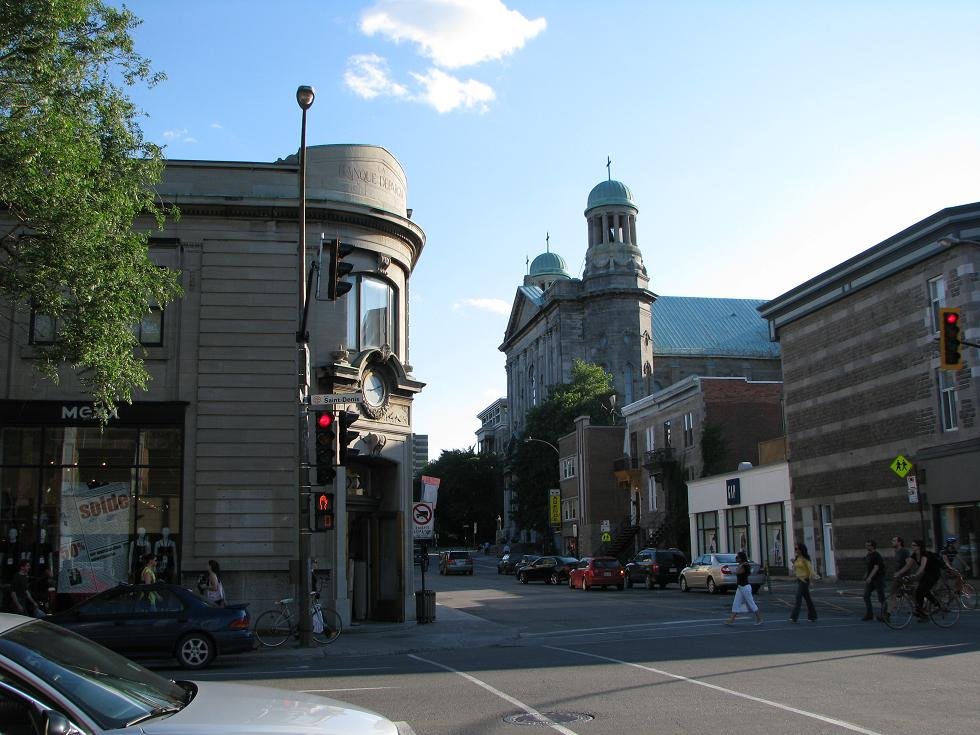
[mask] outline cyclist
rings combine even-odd
[[[922,540],[918,539],[912,542],[912,558],[919,565],[915,575],[917,582],[914,596],[915,600],[915,614],[921,622],[928,621],[928,616],[923,609],[923,602],[926,598],[934,605],[939,607],[939,602],[933,595],[931,591],[941,576],[942,563],[938,555],[926,549]]]
[[[945,545],[943,549],[940,553],[940,558],[944,566],[943,571],[947,577],[954,581],[954,588],[957,594],[961,593],[963,588],[964,582],[961,570],[962,563],[960,559],[956,548],[957,538],[953,536],[945,538]]]
[[[892,545],[895,550],[895,566],[896,570],[891,581],[888,597],[886,603],[885,615],[887,616],[891,611],[892,602],[902,583],[902,579],[908,575],[912,574],[915,564],[911,557],[911,552],[905,545],[903,537],[895,535],[892,539]]]

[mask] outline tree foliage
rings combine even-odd
[[[145,214],[160,227],[169,210],[154,199],[153,186],[159,181],[163,166],[161,148],[144,140],[137,119],[139,114],[125,90],[138,82],[152,87],[161,77],[151,71],[148,61],[135,52],[130,32],[140,23],[128,10],[112,8],[97,0],[0,0],[0,208],[0,297],[27,306],[58,321],[57,344],[38,348],[37,368],[56,383],[61,364],[72,367],[100,410],[109,410],[119,400],[131,401],[133,390],[147,387],[148,377],[134,330],[153,304],[163,306],[179,295],[178,274],[156,267],[148,257],[148,233],[134,231],[134,218]]]
[[[439,478],[440,482],[435,520],[435,529],[442,544],[458,544],[464,541],[494,541],[497,527],[496,518],[502,511],[501,461],[495,454],[476,454],[472,449],[462,450],[444,450],[438,459],[426,465],[423,474]],[[476,539],[471,536],[474,521],[477,525]]]
[[[532,408],[527,414],[525,433],[516,447],[512,460],[513,485],[516,492],[512,514],[518,526],[543,532],[549,528],[548,507],[548,490],[559,487],[557,447],[559,438],[573,431],[575,418],[589,415],[592,425],[612,425],[614,416],[609,398],[614,394],[611,375],[600,366],[577,359],[573,365],[570,382],[557,385],[542,403]]]

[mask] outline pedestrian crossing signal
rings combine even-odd
[[[313,511],[311,515],[313,522],[311,531],[321,531],[332,530],[334,526],[334,493],[329,493],[317,491],[311,494],[311,500],[313,507]]]

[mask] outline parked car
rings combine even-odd
[[[579,560],[574,557],[552,556],[541,556],[534,559],[529,563],[520,567],[516,574],[516,579],[524,585],[531,581],[543,581],[548,584],[559,584],[564,582],[568,579],[570,570],[578,566]]]
[[[231,604],[220,607],[202,598],[192,591],[178,585],[156,583],[132,585],[124,584],[100,593],[64,611],[49,616],[47,620],[89,638],[113,651],[132,656],[159,657],[175,657],[182,667],[196,670],[207,666],[218,656],[253,650],[255,643],[246,604]]]
[[[597,587],[604,589],[610,585],[621,591],[624,587],[624,569],[619,560],[613,557],[582,558],[576,567],[570,571],[568,582],[570,589],[579,588],[585,590]]]
[[[325,697],[265,687],[203,681],[172,681],[61,626],[18,615],[0,613],[0,722],[4,733],[62,733],[160,735],[167,733],[212,733],[216,735],[262,735],[276,731],[307,735],[397,735],[396,725],[377,713]]]
[[[625,584],[630,589],[634,583],[643,584],[651,591],[656,585],[663,589],[668,584],[677,583],[680,571],[689,564],[685,555],[677,548],[662,549],[647,548],[640,551],[625,564]]]
[[[736,585],[736,555],[727,553],[700,554],[692,563],[681,570],[678,583],[682,591],[688,592],[692,589],[705,589],[711,594],[728,589],[733,589]],[[753,592],[757,592],[765,582],[765,577],[759,564],[750,560],[750,569],[749,582],[752,587]]]
[[[509,553],[504,555],[498,563],[498,574],[514,574],[517,567],[525,565],[537,557],[536,555],[528,554]]]
[[[439,572],[441,575],[458,574],[467,574],[472,575],[474,571],[474,563],[468,551],[445,551],[440,554]]]

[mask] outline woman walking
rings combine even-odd
[[[795,546],[796,555],[793,560],[793,566],[797,584],[795,603],[789,619],[790,623],[796,623],[800,612],[802,600],[806,600],[808,620],[815,623],[817,619],[817,613],[810,594],[810,584],[816,575],[806,545],[801,543]]]
[[[225,603],[225,596],[223,586],[220,577],[220,568],[219,563],[215,560],[208,560],[208,581],[206,591],[206,598],[218,606],[224,607]]]
[[[724,624],[732,626],[738,613],[751,611],[755,616],[756,620],[755,625],[761,625],[763,620],[760,610],[754,599],[749,581],[750,566],[745,553],[739,550],[736,555],[736,576],[737,588],[730,617]]]

